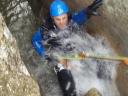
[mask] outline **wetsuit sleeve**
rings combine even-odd
[[[87,22],[88,19],[92,16],[99,16],[100,15],[97,11],[98,8],[103,4],[103,0],[94,0],[89,6],[85,8],[78,12],[73,13],[71,17],[72,20],[78,24],[81,25]]]
[[[37,53],[41,56],[44,56],[45,54],[45,49],[43,44],[42,41],[43,37],[42,39],[41,33],[43,30],[40,26],[37,31],[36,31],[32,37],[32,44]]]
[[[71,19],[78,24],[81,25],[85,23],[86,23],[86,22],[88,19],[87,14],[85,9],[82,10],[78,12],[76,12],[71,15]]]

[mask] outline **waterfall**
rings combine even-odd
[[[88,59],[88,58],[83,61],[70,61],[70,65],[71,63],[73,67],[71,68],[72,72],[73,75],[76,83],[77,93],[80,95],[78,96],[83,96],[89,89],[93,88],[97,88],[103,96],[119,96],[118,90],[117,90],[115,82],[116,74],[116,69],[118,62],[116,61],[103,60],[93,59]],[[91,36],[87,33],[85,33],[85,37],[83,38],[80,37],[80,36],[72,38],[74,42],[78,42],[79,43],[78,49],[83,51],[83,49],[86,53],[91,54],[103,55],[110,56],[114,56],[116,55],[112,49],[109,44],[104,38],[100,36],[94,37]]]
[[[75,60],[71,60],[67,63],[69,63],[69,67],[74,77],[75,82],[78,96],[84,96],[84,95],[89,89],[94,88],[98,89],[102,95],[103,96],[119,96],[119,92],[118,91],[115,83],[116,73],[116,68],[119,62],[115,61],[106,60],[92,59],[88,59],[88,58],[82,61]],[[68,30],[63,30],[57,34],[61,39],[60,41],[63,45],[63,47],[58,47],[51,50],[51,53],[57,56],[60,56],[66,54],[75,54],[79,52],[83,51],[89,54],[106,55],[112,56],[116,56],[116,55],[109,44],[104,38],[105,37],[98,36],[98,35],[94,37],[90,35],[86,32],[84,32],[80,30],[72,30],[72,32],[66,31]],[[58,83],[52,67],[49,71],[48,66],[53,64],[45,65],[44,63],[42,71],[43,70],[45,70],[45,74],[43,79],[45,79],[43,84],[46,95],[47,96],[60,96],[61,92],[61,91],[59,88]],[[72,48],[73,46],[73,51],[68,50],[67,46],[65,45],[70,44]],[[47,81],[46,79],[47,76]]]

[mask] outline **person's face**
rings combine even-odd
[[[53,17],[54,22],[56,26],[60,29],[64,29],[67,25],[68,21],[68,15],[66,14],[61,14],[63,15]]]

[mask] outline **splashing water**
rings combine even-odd
[[[100,91],[103,96],[119,96],[119,94],[116,87],[115,83],[116,71],[117,62],[105,60],[87,59],[84,61],[70,61],[70,64],[72,64],[73,68],[71,68],[72,73],[74,77],[76,83],[77,93],[82,96],[90,89],[92,88],[96,88]],[[115,55],[111,48],[106,44],[108,44],[103,38],[99,37],[95,38],[90,36],[89,34],[85,33],[85,38],[78,37],[74,37],[71,39],[75,42],[79,43],[77,47],[79,50],[77,51],[84,51],[90,54],[94,54],[107,55],[114,56]]]
[[[97,88],[103,96],[119,96],[119,93],[116,87],[115,81],[116,75],[116,69],[118,62],[114,61],[90,59],[87,59],[83,61],[74,60],[70,60],[69,63],[70,64],[69,66],[74,77],[75,82],[78,95],[79,96],[83,96],[86,92],[92,88]],[[115,56],[115,54],[109,45],[109,44],[103,37],[99,36],[91,37],[88,33],[77,30],[73,29],[75,30],[71,30],[71,32],[68,30],[64,30],[58,33],[57,35],[60,37],[61,37],[60,42],[63,43],[63,46],[57,47],[52,49],[51,52],[52,54],[56,54],[58,56],[65,54],[74,54],[83,51],[90,54],[94,54],[106,55]],[[53,77],[57,77],[55,75],[55,73],[52,77],[49,73],[49,79],[53,81],[49,82],[48,85],[44,85],[44,89],[50,91],[48,92],[45,91],[46,95],[47,96],[60,96],[61,92],[57,90],[59,90],[59,88],[57,82],[57,80],[53,80]],[[46,82],[48,82],[48,80],[44,80],[45,84],[47,84]],[[71,47],[67,47],[68,44]],[[52,87],[48,87],[49,84]],[[53,70],[50,72],[53,73]],[[47,68],[43,65],[45,68],[45,69]],[[73,50],[70,50],[71,49]]]

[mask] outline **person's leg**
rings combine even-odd
[[[55,66],[55,71],[57,74],[58,80],[61,88],[63,92],[63,96],[76,96],[76,91],[74,79],[70,70],[66,69],[62,66],[61,65],[59,66]]]

